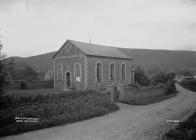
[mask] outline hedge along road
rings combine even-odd
[[[151,140],[155,139],[160,138],[162,134],[170,129],[176,125],[180,121],[185,119],[195,111],[196,107],[196,93],[184,89],[178,85],[175,85],[180,93],[176,96],[158,103],[153,104],[144,106],[137,106],[131,105],[119,104],[120,110],[116,112],[100,117],[84,121],[57,127],[50,128],[29,132],[22,134],[0,138],[4,140],[144,140]]]

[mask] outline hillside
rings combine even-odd
[[[39,72],[45,72],[49,70],[52,70],[53,68],[53,61],[52,59],[53,55],[57,52],[52,52],[44,54],[28,57],[24,58],[20,57],[10,57],[7,59],[13,59],[15,64],[15,66],[18,70],[19,69],[23,67],[27,64],[31,66]]]
[[[164,50],[159,50],[141,49],[123,49],[125,48],[121,49],[120,50],[127,54],[131,56],[133,56],[135,65],[140,65],[148,71],[148,70],[157,69],[170,71],[189,70],[196,70],[196,52],[194,51],[182,51]]]
[[[196,52],[194,51],[182,51],[164,50],[160,50],[140,49],[130,49],[120,48],[120,50],[134,58],[134,63],[135,67],[138,65],[142,66],[146,71],[157,69],[167,71],[177,71],[186,69],[189,70],[196,70]],[[21,63],[26,63],[34,67],[36,70],[44,72],[50,69],[51,71],[53,68],[53,62],[52,57],[55,53],[56,52],[52,52],[48,53],[35,56],[27,57],[28,58],[15,57],[11,57],[15,60],[16,64],[22,66]]]
[[[32,66],[39,71],[43,72],[44,71],[53,70],[53,61],[52,59],[53,55],[57,52],[51,52],[49,53],[43,54],[41,55],[33,56],[25,58],[24,57],[24,61],[28,64]]]

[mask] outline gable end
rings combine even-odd
[[[55,59],[58,55],[62,56],[69,55],[76,55],[80,53],[84,54],[85,55],[85,53],[82,53],[84,52],[70,41],[68,39],[55,54],[52,58]]]

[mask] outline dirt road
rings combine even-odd
[[[92,119],[68,125],[39,130],[18,135],[1,138],[4,140],[147,140],[160,139],[161,134],[173,127],[177,123],[170,123],[166,120],[177,120],[181,121],[191,114],[196,107],[196,93],[194,93],[184,89],[177,85],[177,90],[178,88],[179,93],[176,97],[157,103],[145,106],[135,106],[131,105],[119,104],[120,110],[105,116]]]

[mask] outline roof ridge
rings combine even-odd
[[[73,40],[68,39],[68,41],[71,41],[81,43],[92,45],[96,45],[105,47],[116,48],[117,49],[121,47],[111,46],[99,44],[90,43],[84,42]]]
[[[92,56],[96,56],[107,57],[116,58],[131,59],[131,57],[119,49],[118,47],[108,46],[97,44],[88,43],[84,42],[78,41],[67,39],[66,43],[67,42],[70,42],[71,43],[86,55]],[[64,47],[65,43],[64,44],[61,48]]]

